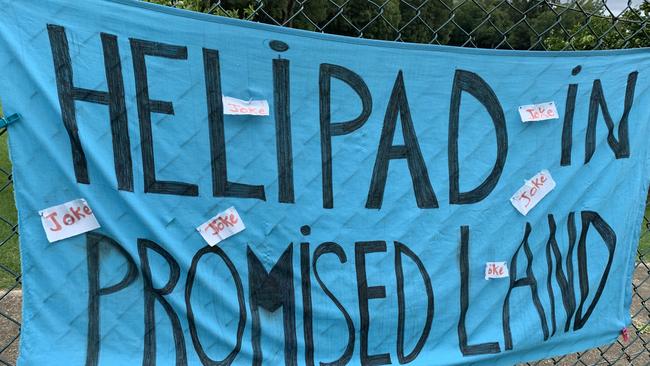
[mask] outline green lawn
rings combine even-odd
[[[650,232],[646,225],[650,223],[647,219],[650,219],[650,207],[646,206],[645,217],[642,224],[642,231],[641,238],[639,244],[639,251],[644,257],[645,262],[650,261]]]
[[[20,276],[20,264],[18,238],[14,231],[14,226],[18,220],[14,203],[13,187],[10,183],[11,164],[8,156],[7,143],[7,133],[0,135],[0,288],[6,288],[14,285],[18,276]]]

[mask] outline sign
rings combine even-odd
[[[84,199],[78,199],[39,211],[44,229],[49,242],[54,242],[84,233],[99,228],[100,226],[89,206]]]
[[[218,214],[197,228],[197,229],[205,241],[212,247],[223,240],[244,230],[245,226],[239,215],[234,207],[231,207],[225,211]]]
[[[559,118],[557,110],[554,102],[547,102],[545,103],[536,104],[528,105],[524,105],[519,107],[519,112],[522,122],[539,121],[551,119],[557,119]]]
[[[521,214],[525,215],[543,199],[550,191],[554,189],[556,185],[548,170],[543,170],[539,173],[538,173],[529,180],[526,180],[524,185],[510,198],[512,204]]]
[[[8,127],[20,231],[25,322],[21,334],[20,365],[183,365],[316,365],[320,364],[509,365],[583,350],[615,341],[630,321],[631,280],[649,178],[650,52],[646,50],[570,52],[535,52],[469,49],[357,39],[295,30],[190,12],[127,0],[62,0],[18,1],[0,0],[0,96],[5,113],[21,113],[22,119]],[[38,211],[75,197],[85,197],[102,227],[50,244]],[[250,123],[250,118],[228,116],[224,95],[268,99],[268,123]],[[239,217],[225,214],[220,236],[241,223],[247,228],[211,247],[196,231],[196,226],[228,207],[235,207]],[[554,100],[562,123],[521,123],[520,101]],[[485,281],[486,262],[506,261],[509,278]],[[526,179],[531,180],[517,197],[528,213],[524,216],[508,202]]]
[[[486,280],[490,279],[503,278],[509,277],[507,266],[507,262],[487,262],[485,269],[485,278]]]
[[[222,97],[224,108],[224,115],[246,115],[269,116],[269,106],[267,100],[254,100],[246,101],[230,97],[224,96]]]

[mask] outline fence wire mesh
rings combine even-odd
[[[506,0],[222,0],[146,0],[158,4],[218,15],[319,32],[400,42],[411,42],[483,48],[537,50],[582,50],[649,47],[650,0],[637,1],[611,0],[552,1]],[[13,366],[18,352],[21,318],[21,272],[18,251],[18,232],[17,217],[14,205],[11,169],[6,146],[6,129],[0,129],[0,263],[0,365]],[[618,340],[610,345],[575,354],[534,362],[528,365],[650,365],[650,207],[644,218],[633,280],[632,324],[628,330],[630,337],[628,341]]]

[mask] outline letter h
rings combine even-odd
[[[124,93],[124,88],[120,58],[116,35],[101,33],[105,69],[108,91],[99,91],[76,87],[73,83],[73,71],[65,29],[61,26],[48,24],[48,31],[52,52],[59,100],[63,122],[69,136],[76,179],[78,183],[90,184],[87,162],[79,136],[75,112],[75,101],[81,101],[105,105],[109,107],[115,169],[119,190],[133,191],[133,179],[127,116]]]

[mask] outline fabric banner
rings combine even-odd
[[[126,0],[94,1],[58,0],[22,1],[0,0],[0,90],[4,112],[23,116],[8,127],[20,228],[24,304],[19,365],[315,365],[319,364],[504,365],[578,351],[613,342],[630,322],[631,280],[648,182],[650,51],[532,52],[481,50],[354,39],[240,21]]]

